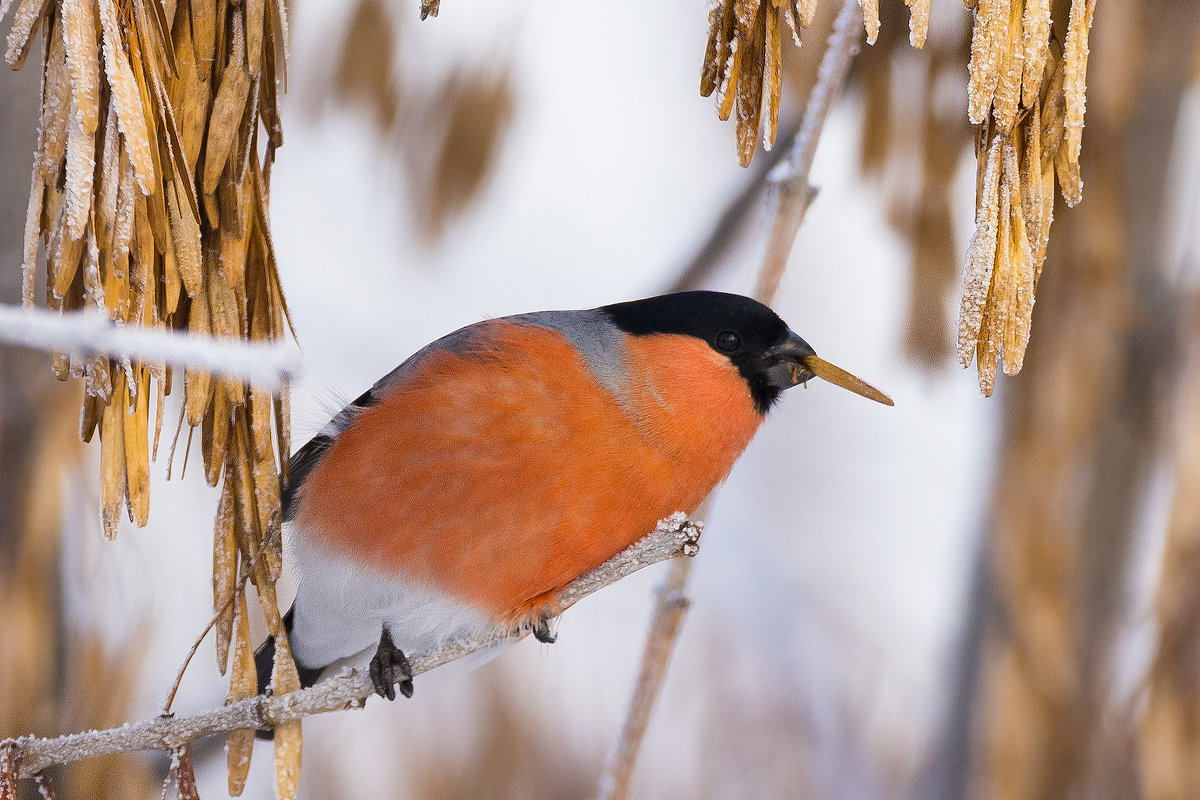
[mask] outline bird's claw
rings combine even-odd
[[[395,701],[397,685],[401,694],[408,699],[413,695],[412,671],[411,666],[406,656],[394,643],[386,625],[382,631],[377,651],[371,660],[369,670],[371,680],[376,694],[391,701]]]
[[[530,630],[537,641],[546,644],[552,644],[556,642],[556,636],[551,631],[549,623],[549,617],[545,615],[540,615],[530,625]]]

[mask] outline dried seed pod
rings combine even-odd
[[[190,747],[186,746],[179,751],[178,764],[176,771],[176,784],[178,800],[200,800],[194,772]]]
[[[235,603],[239,557],[234,530],[236,522],[232,483],[226,482],[222,490],[214,525],[213,568],[213,606],[218,616],[214,627],[218,670],[224,676],[227,667],[229,650],[233,634]],[[244,594],[239,597],[244,606]]]
[[[1037,104],[1047,61],[1051,23],[1050,0],[1026,0],[1022,25],[1023,49],[1022,105],[1026,108],[1034,108]]]
[[[102,530],[107,539],[114,539],[117,533],[126,482],[126,461],[124,451],[124,427],[125,402],[111,402],[103,412],[100,430],[101,438],[101,462],[100,503]],[[115,398],[126,398],[124,371],[118,370],[113,377],[113,392]]]
[[[922,49],[927,38],[931,5],[931,0],[911,0],[910,33],[910,45],[917,49]]]
[[[988,145],[984,175],[977,205],[976,227],[968,249],[967,264],[959,326],[958,351],[961,365],[965,367],[969,365],[978,343],[982,341],[983,318],[992,282],[992,275],[996,254],[1000,201],[1001,139],[995,136]]]
[[[1023,53],[1021,48],[1023,7],[1022,0],[1010,0],[1008,21],[1004,27],[1006,40],[1000,58],[1000,64],[997,83],[993,100],[993,116],[999,131],[1003,135],[1008,136],[1016,124],[1018,108],[1021,96],[1021,81],[1023,73]]]
[[[972,123],[981,123],[986,117],[998,84],[1003,56],[1009,40],[1008,33],[1010,4],[1009,0],[980,0],[975,16],[972,38],[972,53],[969,69],[968,98],[968,116]]]
[[[231,60],[224,72],[214,100],[204,152],[204,167],[203,190],[207,196],[216,191],[218,182],[232,151],[237,131],[241,124],[249,95],[251,81],[244,67],[236,61]]]
[[[1077,168],[1080,153],[1086,96],[1085,82],[1088,54],[1088,35],[1091,25],[1096,0],[1072,0],[1066,39],[1064,45],[1064,92],[1066,104],[1066,160]],[[1068,205],[1075,204],[1068,199]]]
[[[34,33],[50,5],[50,0],[21,0],[15,13],[12,28],[7,38],[6,62],[14,69],[20,69],[32,45]]]
[[[138,184],[143,193],[149,195],[156,179],[154,155],[142,100],[142,92],[135,78],[121,42],[118,13],[112,0],[97,0],[102,31],[105,72],[108,79],[112,100],[118,116],[118,123],[128,148]]]
[[[238,594],[236,604],[236,622],[234,626],[233,661],[230,673],[229,704],[258,695],[257,678],[247,616],[246,600],[244,591]],[[242,794],[250,765],[255,736],[254,730],[238,730],[227,733],[227,756],[228,790],[231,797],[238,797]]]
[[[861,6],[863,13],[864,26],[868,44],[874,45],[877,41],[880,25],[878,5],[878,0],[860,0]]]
[[[149,451],[148,435],[149,419],[149,372],[144,368],[140,368],[133,412],[126,415],[123,425],[127,481],[127,499],[132,520],[137,526],[143,526],[148,522],[150,499]],[[129,404],[127,391],[125,406]]]
[[[742,73],[738,79],[736,105],[737,110],[736,133],[739,162],[744,167],[749,165],[757,143],[763,96],[763,82],[765,63],[765,17],[768,10],[762,9],[755,18],[747,39],[741,41],[745,54],[740,63]]]
[[[780,12],[776,9],[765,8],[763,12],[766,20],[765,41],[766,51],[766,63],[764,72],[766,115],[762,136],[764,149],[769,150],[774,146],[777,134],[779,107],[781,94],[782,72],[781,52],[782,46],[779,24]]]

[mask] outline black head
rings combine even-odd
[[[760,413],[765,413],[784,390],[814,376],[805,364],[806,357],[815,355],[813,349],[798,336],[768,307],[744,296],[710,291],[693,291],[665,295],[601,307],[618,328],[630,335],[673,334],[689,335],[704,341],[717,352],[728,357],[748,384],[754,402]]]

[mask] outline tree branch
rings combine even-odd
[[[32,308],[26,309],[0,305],[0,342],[30,348],[82,355],[106,355],[204,370],[227,377],[245,380],[266,391],[277,391],[297,379],[300,369],[299,354],[295,347],[282,343],[259,343],[136,326],[117,325],[102,314],[84,311],[62,313]]]
[[[50,766],[106,755],[143,750],[175,750],[199,738],[218,733],[237,730],[271,728],[281,722],[361,705],[374,691],[368,676],[351,670],[320,682],[311,688],[280,696],[263,695],[195,715],[159,717],[116,728],[45,738],[27,736],[0,742],[0,752],[9,749],[15,754],[15,777],[30,778]],[[556,598],[564,610],[590,594],[646,566],[681,555],[695,556],[703,523],[693,522],[679,511],[659,523],[655,531],[564,588]],[[511,631],[474,639],[456,641],[409,659],[414,676],[510,639],[522,638],[527,632]]]
[[[859,52],[862,27],[859,0],[844,0],[818,69],[817,82],[809,98],[801,126],[789,148],[787,157],[772,168],[767,180],[770,203],[776,210],[767,237],[763,261],[758,274],[755,295],[762,303],[771,304],[777,291],[800,226],[816,191],[808,182],[820,135],[834,100],[845,83],[854,57]],[[689,604],[686,591],[691,565],[688,560],[673,563],[664,585],[660,588],[634,691],[621,731],[607,759],[596,796],[602,800],[621,800],[628,796],[636,759]]]

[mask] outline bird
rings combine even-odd
[[[652,531],[657,521],[679,510],[690,514],[728,473],[784,391],[817,376],[881,403],[893,404],[882,392],[824,360],[769,307],[742,295],[691,290],[582,310],[536,312],[485,320],[452,332],[419,350],[333,417],[319,433],[292,456],[280,496],[299,578],[296,598],[283,620],[303,686],[310,686],[332,665],[366,666],[376,693],[391,700],[414,691],[407,653],[422,653],[447,641],[504,630],[530,633],[544,644],[556,641],[549,625],[561,612],[555,593]],[[275,641],[269,638],[256,653],[260,690],[270,682]]]

